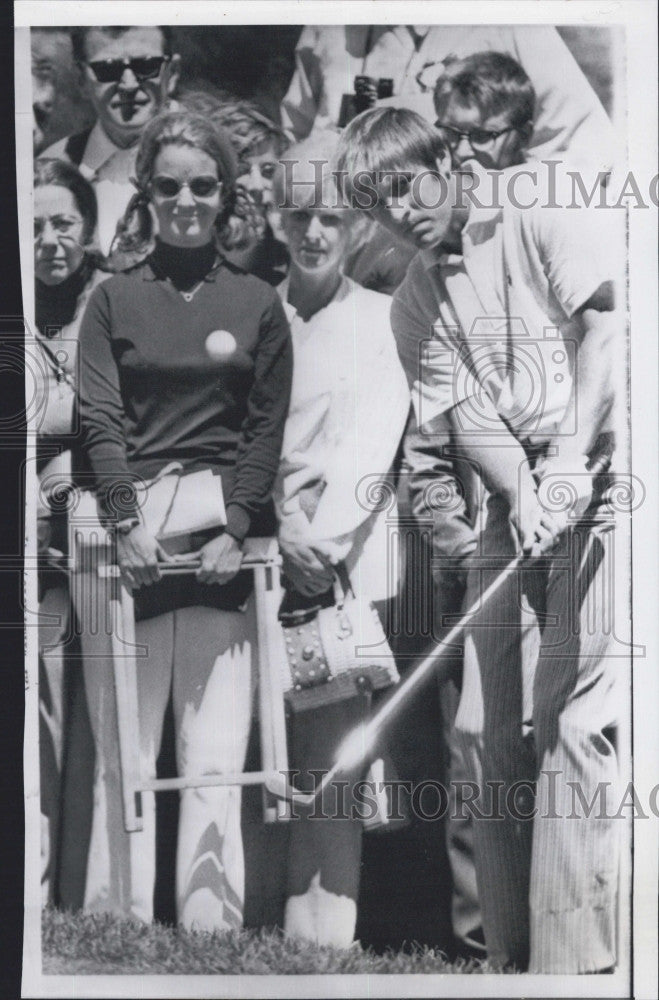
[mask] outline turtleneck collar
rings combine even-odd
[[[47,285],[36,278],[35,285],[35,319],[38,330],[45,335],[47,329],[58,329],[69,325],[75,317],[79,299],[92,274],[94,264],[86,254],[79,268],[62,282],[56,285]]]
[[[216,264],[218,256],[218,249],[213,241],[201,247],[187,248],[176,247],[156,239],[156,244],[150,262],[155,273],[160,277],[168,277],[179,290],[188,290],[197,283],[204,280]]]

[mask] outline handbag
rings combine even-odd
[[[157,539],[168,554],[173,555],[195,550],[205,534],[226,525],[226,517],[221,478],[209,469],[185,473],[180,463],[174,462],[166,466],[156,478],[136,489],[138,506],[146,530]],[[98,539],[99,523],[96,496],[85,490],[75,508],[74,518],[83,522],[76,530],[83,542],[96,543]]]
[[[289,709],[294,712],[325,706],[363,693],[388,687],[398,682],[399,678],[393,655],[376,609],[368,599],[355,596],[349,585],[345,588],[341,576],[347,577],[342,568],[334,576],[334,604],[329,607],[316,606],[306,610],[279,614],[283,630],[286,657],[282,658],[284,699]]]

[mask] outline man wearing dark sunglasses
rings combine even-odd
[[[98,237],[102,252],[108,252],[117,223],[133,191],[129,178],[134,174],[136,152],[143,130],[174,92],[179,78],[180,57],[172,52],[171,28],[156,26],[104,27],[78,27],[72,31],[73,56],[78,66],[83,89],[93,105],[97,118],[95,125],[84,132],[66,138],[47,149],[43,156],[67,159],[75,164],[95,186],[99,205]]]

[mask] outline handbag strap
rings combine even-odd
[[[58,383],[65,382],[71,389],[75,389],[73,377],[65,370],[48,344],[43,336],[37,331],[35,338],[40,347],[49,366],[53,372]]]
[[[346,567],[344,563],[338,563],[333,569],[333,579],[334,601],[337,608],[342,608],[346,600],[349,595],[355,596]]]
[[[158,536],[164,533],[165,529],[173,508],[179,488],[181,480],[181,474],[183,471],[183,466],[178,462],[174,461],[167,464],[148,485],[153,485],[161,481],[166,477],[176,473],[176,482],[168,505],[161,523],[158,528],[156,534]]]
[[[151,481],[151,484],[155,484],[167,476],[177,472],[180,475],[183,471],[183,467],[181,463],[176,461],[172,461],[165,466]]]

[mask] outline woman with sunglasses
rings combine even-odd
[[[256,628],[250,574],[240,572],[244,537],[273,533],[269,504],[288,405],[292,363],[288,325],[279,298],[269,286],[230,264],[217,248],[217,229],[232,211],[237,164],[228,136],[203,117],[179,110],[157,117],[145,130],[136,161],[137,191],[120,229],[119,246],[144,259],[125,274],[116,275],[92,298],[83,323],[80,404],[85,456],[91,468],[101,514],[109,521],[114,514],[117,560],[126,583],[134,589],[138,646],[148,651],[137,663],[142,775],[154,777],[166,706],[172,692],[178,772],[184,777],[243,770],[255,679]],[[86,629],[83,636],[87,691],[98,755],[94,818],[85,905],[152,920],[155,871],[155,809],[153,793],[144,795],[144,831],[126,835],[123,825],[111,659],[105,640]],[[238,786],[187,789],[181,792],[177,863],[177,915],[182,925],[208,929],[236,928],[242,924],[244,873]],[[182,475],[208,469],[221,481],[226,525],[190,539],[186,547],[200,561],[195,575],[162,577],[161,564],[169,557],[142,521],[131,484],[136,477],[151,482],[173,461],[182,465]],[[152,212],[159,233],[154,243]]]

